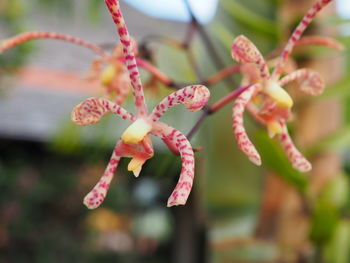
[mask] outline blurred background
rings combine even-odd
[[[0,262],[122,262],[178,263],[231,262],[311,262],[350,263],[350,202],[349,183],[350,161],[349,155],[350,137],[350,80],[349,69],[350,4],[344,0],[325,8],[306,33],[334,37],[346,47],[344,51],[336,51],[323,47],[310,47],[296,50],[293,57],[299,65],[317,69],[327,81],[327,90],[320,97],[311,99],[292,92],[296,99],[295,116],[290,128],[298,146],[313,163],[314,170],[306,175],[296,172],[288,162],[278,143],[268,138],[265,129],[247,117],[247,128],[263,159],[263,167],[255,167],[237,148],[231,129],[231,106],[227,106],[205,120],[201,128],[191,140],[192,146],[204,148],[196,153],[196,176],[194,188],[186,206],[166,208],[166,201],[176,183],[181,167],[181,159],[170,152],[159,140],[155,139],[155,156],[146,163],[139,178],[135,178],[127,169],[128,160],[123,159],[106,199],[99,209],[89,210],[82,204],[82,200],[95,184],[105,169],[115,143],[128,123],[109,115],[97,125],[80,128],[70,122],[71,109],[87,97],[103,95],[101,84],[87,80],[91,65],[96,56],[84,48],[55,40],[37,40],[19,46],[0,55]],[[149,61],[178,83],[197,83],[221,69],[234,64],[230,54],[230,47],[236,35],[245,34],[265,56],[286,42],[291,31],[314,1],[308,0],[213,0],[189,1],[197,22],[193,23],[185,4],[180,0],[163,0],[151,5],[146,1],[129,0],[120,2],[130,32],[139,44],[140,56]],[[21,32],[38,30],[59,32],[85,39],[111,51],[118,39],[111,19],[102,0],[0,0],[0,39],[5,39]],[[202,113],[188,113],[181,106],[168,112],[163,120],[187,134]],[[141,69],[147,100],[150,108],[173,90],[155,81],[147,72]],[[240,76],[236,75],[224,80],[211,88],[212,103],[239,86]],[[188,48],[179,47],[164,39],[170,38],[178,42],[188,39],[188,34],[193,34]],[[134,112],[130,96],[124,107]]]

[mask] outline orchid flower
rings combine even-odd
[[[111,55],[102,57],[94,60],[91,67],[91,71],[88,75],[88,80],[97,80],[105,87],[105,91],[106,97],[112,99],[116,103],[120,105],[124,104],[130,92],[130,81],[128,71],[123,62],[123,48],[120,42],[115,47]],[[132,43],[134,50],[134,54],[138,53],[136,41],[132,39]]]
[[[130,91],[130,82],[127,70],[122,61],[122,46],[118,43],[111,54],[109,54],[99,47],[89,42],[69,35],[54,32],[34,31],[32,32],[26,32],[0,42],[0,54],[9,49],[29,41],[39,39],[54,39],[63,41],[82,46],[91,50],[100,56],[92,62],[91,71],[88,75],[88,79],[92,81],[95,80],[99,81],[105,88],[105,93],[107,97],[119,104],[123,104],[128,96]],[[133,39],[133,45],[136,53],[137,49],[136,42]]]
[[[251,85],[237,97],[233,107],[233,125],[234,135],[237,141],[239,147],[248,157],[251,161],[257,165],[261,165],[261,158],[258,152],[250,140],[245,130],[243,123],[243,115],[245,108],[260,122],[266,126],[270,137],[272,137],[277,134],[285,152],[293,167],[302,172],[307,172],[313,167],[297,149],[290,138],[286,125],[286,121],[290,118],[290,110],[293,105],[293,101],[290,96],[282,87],[294,81],[300,81],[300,90],[308,94],[315,96],[321,94],[324,89],[324,82],[320,74],[310,69],[299,69],[290,73],[282,78],[279,77],[283,72],[289,57],[294,47],[307,27],[318,12],[333,0],[318,0],[307,13],[293,32],[291,37],[284,48],[275,68],[271,75],[266,62],[261,54],[254,44],[244,36],[239,36],[233,41],[232,50],[231,49],[233,59],[240,63],[247,64],[255,64],[258,69],[258,74],[252,74],[248,67],[247,74]],[[328,45],[334,45],[331,40],[310,39],[300,44],[309,44],[310,42]]]
[[[182,168],[178,183],[169,198],[168,202],[168,206],[179,205],[185,204],[190,193],[192,187],[194,175],[194,155],[193,150],[187,138],[179,131],[159,121],[162,115],[170,108],[178,104],[183,104],[189,111],[198,111],[206,104],[209,98],[210,94],[208,89],[201,85],[188,86],[173,93],[165,98],[148,114],[140,77],[132,45],[132,41],[127,30],[119,5],[119,1],[115,0],[104,0],[112,16],[117,28],[123,48],[124,61],[129,72],[136,110],[136,117],[116,103],[103,98],[92,98],[85,100],[74,108],[72,112],[72,118],[73,122],[79,125],[88,125],[97,123],[106,113],[113,113],[132,123],[121,136],[115,147],[111,158],[103,175],[100,180],[84,199],[84,204],[91,209],[98,207],[103,201],[106,195],[118,164],[121,157],[132,157],[127,169],[133,172],[136,177],[139,176],[142,166],[147,160],[153,156],[153,148],[150,135],[152,134],[162,139],[171,149],[175,149],[179,152],[182,162]]]

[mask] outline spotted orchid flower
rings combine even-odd
[[[281,78],[284,68],[293,49],[300,39],[304,31],[318,12],[333,0],[318,0],[306,14],[293,32],[291,37],[284,48],[275,68],[271,75],[263,56],[252,42],[242,35],[237,37],[233,42],[231,51],[233,59],[242,64],[254,64],[258,69],[258,73],[254,73],[252,69],[248,67],[245,70],[251,85],[237,97],[233,107],[233,125],[234,135],[237,141],[239,147],[248,157],[251,161],[257,165],[261,165],[261,158],[258,152],[250,140],[245,130],[243,123],[243,114],[246,107],[253,117],[266,126],[270,137],[277,136],[293,167],[302,172],[307,172],[313,167],[297,149],[290,138],[286,125],[286,121],[290,118],[293,101],[290,96],[282,87],[294,81],[299,81],[301,91],[314,96],[321,94],[324,89],[324,82],[319,73],[310,69],[299,69],[292,72]],[[318,43],[324,45],[333,45],[334,42],[320,38],[309,39],[300,44]]]
[[[0,54],[16,46],[32,40],[41,39],[54,39],[63,41],[82,46],[91,50],[99,56],[92,62],[91,69],[88,75],[88,79],[92,81],[97,81],[105,88],[104,91],[106,97],[121,105],[125,102],[130,92],[130,82],[127,70],[122,60],[122,48],[121,44],[116,45],[111,55],[109,54],[99,47],[87,41],[68,35],[54,32],[34,31],[32,32],[26,32],[0,42]],[[133,44],[135,52],[137,51],[137,46],[135,41],[133,39]]]
[[[119,105],[123,105],[129,95],[131,86],[128,71],[123,62],[123,47],[121,43],[119,43],[115,46],[111,55],[98,58],[94,60],[92,64],[90,73],[88,75],[88,80],[96,80],[100,82],[105,88],[105,93],[106,97],[112,100]],[[135,40],[131,38],[133,49],[135,54],[139,53],[138,52],[137,44]]]
[[[136,177],[139,176],[142,166],[147,160],[153,156],[153,148],[151,138],[151,134],[161,138],[171,149],[175,149],[180,154],[182,162],[182,168],[178,183],[169,198],[168,202],[168,206],[179,205],[185,204],[190,193],[192,187],[194,175],[194,155],[193,150],[187,138],[179,131],[159,121],[162,115],[170,108],[178,104],[183,104],[189,111],[198,111],[206,104],[209,98],[210,94],[208,89],[201,85],[188,86],[173,93],[166,97],[155,107],[151,113],[147,113],[147,108],[140,77],[132,46],[132,42],[127,29],[117,0],[104,0],[112,16],[117,28],[123,48],[124,61],[128,70],[136,109],[136,115],[134,116],[116,103],[103,98],[92,98],[85,100],[74,108],[72,112],[72,118],[73,122],[79,125],[88,125],[97,123],[106,113],[113,113],[132,123],[121,136],[115,147],[111,158],[104,173],[99,181],[84,199],[84,204],[91,209],[98,207],[103,201],[106,195],[118,164],[121,157],[132,157],[127,169],[133,172]]]

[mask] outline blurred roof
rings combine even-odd
[[[36,51],[31,54],[29,61],[16,77],[13,83],[0,98],[0,136],[41,141],[49,139],[70,113],[71,109],[79,102],[93,94],[96,89],[83,80],[84,73],[88,71],[94,55],[89,50],[55,40],[37,40],[36,45]],[[64,14],[60,11],[48,10],[38,6],[33,6],[27,18],[28,22],[26,26],[27,30],[53,31],[73,35],[97,44],[114,43],[118,40],[115,28],[110,17],[105,8],[101,10],[101,21],[95,23],[87,22],[87,5],[85,1],[75,0],[73,4],[74,8],[70,10],[71,14]],[[151,34],[168,35],[170,31],[172,36],[181,38],[185,29],[185,25],[180,23],[154,19],[143,14],[122,2],[122,7],[130,33],[138,39]],[[0,23],[0,38],[8,37],[5,26]]]

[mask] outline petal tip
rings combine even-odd
[[[248,159],[256,165],[259,166],[263,165],[262,164],[262,162],[260,156],[252,158],[250,158]]]
[[[232,44],[231,49],[231,55],[233,59],[239,63],[255,63],[258,59],[259,61],[260,53],[256,47],[248,38],[243,35],[239,35],[239,36],[235,38]]]
[[[92,197],[91,198],[89,193],[84,199],[84,201],[83,202],[86,207],[91,210],[94,209],[95,209],[100,206],[101,202],[100,202]]]
[[[183,205],[185,205],[189,196],[190,192],[191,189],[175,189],[172,193],[168,200],[167,207]]]
[[[71,120],[76,124],[82,126],[94,124],[98,123],[103,114],[103,112],[100,108],[100,106],[99,102],[97,98],[90,98],[85,100],[76,106],[74,108],[71,113]]]
[[[185,205],[187,201],[188,200],[182,199],[183,200],[179,199],[173,199],[169,198],[167,205],[167,207],[177,206],[181,205]]]
[[[293,167],[299,171],[299,172],[306,173],[312,170],[312,164],[305,160],[305,162],[301,164],[296,165]]]
[[[205,104],[207,104],[208,101],[210,97],[210,93],[209,89],[205,86],[201,85],[195,87],[195,91],[193,96],[194,97],[189,100],[185,101],[184,106],[190,111],[195,112],[203,108]]]

